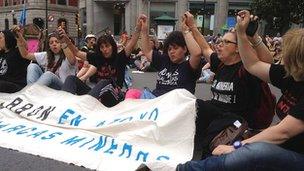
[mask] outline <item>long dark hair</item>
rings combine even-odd
[[[111,57],[115,57],[116,56],[118,51],[117,49],[117,45],[114,39],[111,35],[107,34],[106,34],[104,35],[103,35],[99,37],[95,46],[95,52],[99,55],[103,56],[104,58],[104,56],[101,51],[100,48],[101,44],[105,44],[109,43],[112,47],[112,53]]]
[[[7,49],[9,51],[15,48],[16,48],[17,42],[17,41],[12,31],[8,30],[4,30],[0,32],[3,33],[5,38],[5,46]],[[4,52],[4,49],[2,49],[0,50]]]
[[[54,37],[58,39],[59,41],[59,36],[56,32],[52,32],[54,33],[49,34],[47,41],[47,45],[46,49],[47,55],[47,68],[48,70],[52,69],[55,65],[55,56],[54,52],[52,52],[50,48],[49,43],[50,38]],[[59,53],[60,59],[59,57],[58,63],[60,63],[66,58],[62,49],[59,52]]]

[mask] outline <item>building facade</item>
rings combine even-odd
[[[54,31],[58,26],[61,21],[65,22],[66,30],[72,38],[76,39],[78,36],[78,27],[77,23],[78,5],[78,0],[0,0],[0,30],[11,28],[12,24],[19,24],[20,16],[24,7],[26,10],[26,20],[25,24],[29,24],[34,23],[38,25],[42,30],[48,29],[48,33]]]
[[[178,30],[180,25],[179,20],[185,11],[189,10],[195,17],[197,21],[197,25],[206,33],[214,34],[221,33],[235,24],[235,12],[242,9],[250,9],[251,0],[80,0],[80,14],[82,18],[83,25],[82,29],[84,33],[93,33],[98,35],[109,29],[114,35],[118,35],[123,31],[132,32],[135,28],[137,16],[143,13],[147,15],[150,20],[150,28],[153,28],[158,35],[161,29],[166,29],[166,27],[159,27],[159,22],[154,19],[163,15],[171,17],[171,19],[176,21],[173,27],[174,30]]]

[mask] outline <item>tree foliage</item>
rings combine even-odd
[[[285,32],[289,27],[290,23],[294,23],[299,24],[304,22],[304,0],[287,0],[289,1],[283,0],[252,0],[252,5],[251,7],[255,14],[256,15],[260,17],[262,19],[266,20],[269,25],[270,28],[281,32]]]

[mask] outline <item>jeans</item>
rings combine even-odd
[[[49,71],[43,72],[39,65],[34,63],[32,63],[28,65],[27,72],[27,83],[30,84],[36,83],[42,85],[44,85],[57,90],[61,90],[63,83],[57,75]]]
[[[222,170],[225,171],[247,171],[251,170],[262,171],[284,171],[288,170],[293,171],[299,171],[304,169],[304,155],[291,151],[282,148],[276,145],[262,142],[247,144],[231,153],[225,155],[217,156],[213,156],[209,157],[204,160],[194,161],[189,161],[184,164],[178,164],[176,171],[211,171],[213,170],[218,171]]]
[[[62,90],[68,92],[73,93],[71,94],[82,95],[87,94],[91,89],[90,87],[83,82],[76,76],[73,76],[71,75],[67,77],[62,87]]]
[[[116,105],[117,104],[122,100],[119,95],[120,91],[116,92],[115,87],[111,84],[111,80],[100,80],[92,89],[79,79],[78,77],[74,76],[68,76],[65,81],[63,87],[62,85],[62,90],[68,92],[73,93],[71,94],[82,95],[87,94],[92,96],[97,99],[104,105],[107,107],[111,107]]]

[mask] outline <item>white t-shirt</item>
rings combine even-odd
[[[55,74],[59,77],[62,82],[64,82],[67,76],[71,75],[75,75],[77,71],[77,69],[76,65],[73,65],[69,63],[69,62],[66,57],[62,62],[60,67],[55,71]],[[47,58],[47,52],[37,52],[39,53],[34,53],[35,58],[38,64],[43,67],[45,71],[47,71],[47,67],[48,63]],[[57,62],[60,57],[59,55],[55,55],[55,63]]]

